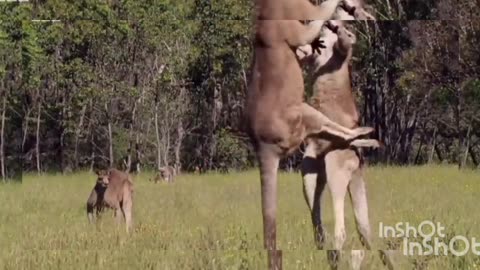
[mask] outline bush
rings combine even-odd
[[[215,166],[220,169],[225,169],[229,168],[236,169],[244,169],[249,166],[248,153],[248,148],[246,144],[239,138],[226,129],[221,129],[216,136],[217,142],[217,146],[215,159]]]

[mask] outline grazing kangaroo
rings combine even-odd
[[[309,44],[320,35],[324,22],[332,17],[338,5],[341,0],[329,0],[324,2],[319,6],[314,6],[307,0],[256,0],[256,13],[253,68],[248,87],[245,115],[246,128],[255,150],[260,168],[264,238],[264,245],[268,252],[269,269],[281,269],[281,252],[276,250],[276,211],[277,189],[277,172],[280,158],[284,157],[294,152],[308,135],[327,136],[337,143],[347,145],[358,137],[372,132],[374,128],[366,127],[360,127],[352,130],[336,123],[303,101],[304,88],[304,82],[301,69],[294,50],[298,47]],[[310,20],[315,20],[307,26],[302,24],[299,20]]]
[[[105,207],[111,208],[115,210],[114,214],[118,223],[120,223],[122,214],[125,220],[127,233],[129,233],[132,223],[133,189],[133,183],[130,177],[127,173],[114,169],[110,169],[108,170],[102,170],[96,171],[97,177],[96,183],[87,201],[87,214],[89,222],[93,224],[93,211],[95,208],[97,217],[97,219]]]
[[[344,202],[346,193],[348,188],[353,206],[357,229],[363,246],[367,249],[371,249],[371,233],[368,215],[368,208],[364,178],[364,164],[361,150],[355,147],[379,147],[365,139],[363,144],[341,148],[336,146],[332,147],[332,142],[319,138],[306,138],[307,143],[302,164],[304,195],[311,212],[317,246],[323,249],[324,239],[324,233],[321,222],[321,199],[325,185],[328,185],[332,195],[335,219],[334,245],[335,251],[329,251],[329,262],[332,268],[336,269],[340,256],[340,252],[346,237],[344,221]],[[326,23],[327,29],[325,29],[322,36],[324,49],[319,53],[309,45],[298,48],[297,53],[302,63],[309,65],[315,78],[312,102],[314,107],[335,121],[351,128],[358,127],[359,115],[352,92],[349,66],[352,55],[352,47],[356,40],[355,35],[346,29],[343,21],[331,21]],[[352,250],[352,269],[359,269],[364,256],[364,251]],[[382,259],[389,269],[393,269],[391,255],[384,251],[380,251]],[[341,20],[350,20],[355,19],[344,10],[339,10],[335,17]],[[356,18],[374,18],[358,6],[356,14],[362,14]]]

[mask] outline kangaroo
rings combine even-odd
[[[324,239],[324,233],[321,222],[321,197],[326,184],[329,188],[332,195],[335,216],[334,251],[329,251],[329,262],[332,268],[336,269],[340,256],[340,252],[346,237],[344,221],[344,200],[348,188],[352,201],[357,227],[362,243],[366,249],[371,249],[371,232],[369,223],[364,174],[365,167],[361,150],[357,147],[378,147],[374,141],[366,140],[356,145],[343,148],[333,146],[332,142],[321,138],[307,138],[307,143],[302,164],[302,172],[305,198],[311,212],[317,246],[323,249]],[[314,94],[312,98],[312,103],[314,107],[335,121],[351,128],[358,126],[359,115],[352,92],[349,66],[352,55],[353,45],[356,41],[356,36],[345,28],[344,20],[351,20],[355,18],[348,11],[341,10],[334,16],[340,20],[328,21],[322,37],[323,41],[320,54],[317,48],[307,45],[297,49],[297,55],[303,64],[310,66],[314,79]],[[352,269],[360,269],[365,252],[358,250],[351,251],[352,259]],[[380,251],[383,262],[389,269],[393,269],[393,264],[390,254],[384,251]],[[358,18],[374,18],[358,6],[356,14]]]
[[[277,189],[277,173],[280,158],[284,157],[294,152],[306,137],[314,135],[329,137],[335,142],[348,145],[352,141],[358,137],[372,132],[374,128],[366,127],[359,127],[352,130],[341,125],[331,120],[322,113],[303,101],[304,83],[301,69],[295,53],[295,48],[309,44],[320,35],[323,24],[332,17],[341,0],[329,0],[324,2],[319,6],[315,6],[307,0],[256,0],[256,12],[253,66],[252,72],[249,82],[246,102],[245,119],[246,129],[255,150],[260,168],[264,238],[264,245],[268,252],[269,269],[281,269],[281,252],[276,250],[276,211]],[[298,20],[316,20],[307,25],[303,24]]]
[[[133,183],[130,177],[127,173],[114,169],[110,169],[108,170],[100,170],[96,171],[97,177],[96,183],[87,201],[87,214],[89,222],[93,224],[93,211],[96,210],[97,219],[105,207],[114,209],[115,213],[114,214],[119,224],[122,214],[125,220],[127,233],[129,233],[132,224],[133,189]]]
[[[174,167],[170,166],[164,166],[159,169],[157,174],[153,177],[155,178],[150,178],[149,181],[154,181],[152,182],[157,183],[162,180],[168,183],[173,183],[177,174],[177,173]]]

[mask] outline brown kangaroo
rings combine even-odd
[[[371,232],[369,223],[364,174],[365,167],[361,150],[351,146],[342,148],[332,146],[332,142],[319,138],[308,138],[302,166],[302,170],[305,198],[311,212],[317,246],[323,249],[324,233],[321,222],[321,198],[326,183],[332,194],[335,218],[334,251],[329,251],[329,262],[332,268],[336,269],[340,256],[342,247],[346,237],[344,221],[344,200],[348,188],[354,209],[357,228],[362,243],[366,249],[371,249]],[[307,45],[297,50],[297,54],[303,63],[308,63],[314,76],[314,93],[312,101],[314,107],[335,121],[351,128],[358,126],[359,114],[352,94],[349,65],[352,55],[352,47],[356,40],[355,35],[346,29],[342,20],[355,19],[345,11],[340,10],[335,16],[339,21],[330,21],[322,36],[324,49],[319,53]],[[364,250],[352,250],[352,269],[359,269],[364,256]],[[384,263],[389,269],[393,269],[393,263],[390,254],[385,251],[379,251]],[[357,18],[374,18],[358,6],[355,13]],[[357,147],[376,147],[375,143],[369,144],[367,139],[363,144],[358,143]]]
[[[93,223],[93,212],[95,208],[97,219],[105,207],[116,210],[114,213],[118,224],[120,222],[122,214],[125,220],[127,233],[129,233],[132,223],[133,189],[133,183],[130,177],[127,173],[114,169],[110,169],[106,170],[102,170],[96,171],[97,177],[96,183],[87,201],[87,215],[90,223]]]
[[[172,183],[175,181],[176,171],[172,166],[164,166],[159,169],[158,172],[153,179],[149,179],[149,181],[154,181],[152,182],[157,183],[162,180],[168,183]]]

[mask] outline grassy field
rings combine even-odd
[[[92,173],[79,173],[71,176],[53,175],[25,175],[22,184],[0,185],[0,269],[187,269],[266,269],[266,255],[262,249],[262,230],[258,171],[254,170],[248,172],[227,174],[185,175],[178,177],[174,184],[154,184],[147,181],[149,174],[145,173],[135,177],[134,232],[129,236],[125,235],[123,226],[119,228],[115,225],[112,212],[106,212],[100,226],[88,226],[85,208],[85,203],[96,178]],[[480,173],[476,171],[458,171],[455,167],[432,166],[396,168],[370,167],[367,174],[367,183],[371,225],[375,238],[375,246],[380,248],[399,241],[378,238],[379,222],[390,225],[403,221],[417,226],[422,220],[434,220],[444,225],[449,236],[460,235],[477,238],[480,243]],[[303,197],[300,174],[285,174],[280,175],[279,186],[278,240],[284,255],[284,269],[327,269],[326,252],[315,250],[309,213]],[[397,258],[402,269],[480,269],[480,259],[470,252],[467,256],[414,256]],[[346,212],[347,240],[344,250],[361,247],[355,229],[350,203],[348,198]],[[333,232],[333,223],[330,199],[328,191],[324,199],[324,222],[330,239]],[[368,252],[363,269],[383,269],[376,252]]]

